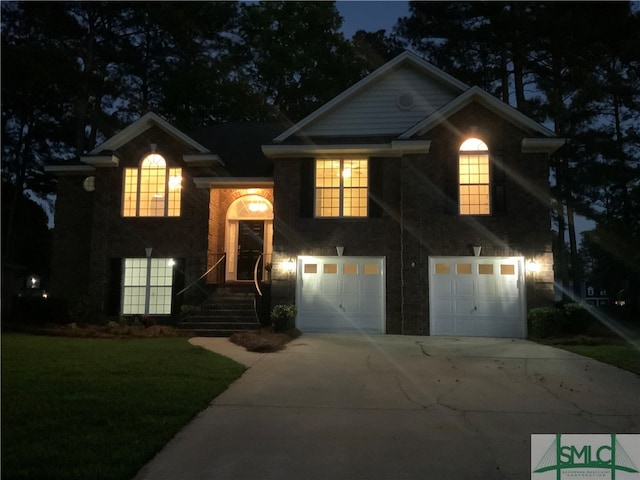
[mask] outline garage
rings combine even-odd
[[[524,338],[526,334],[526,299],[524,257],[429,257],[429,299],[430,329],[431,335],[505,337]]]
[[[337,257],[299,256],[297,263],[297,277],[296,300],[297,310],[296,327],[304,332],[352,332],[385,333],[385,257]]]

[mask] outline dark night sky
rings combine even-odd
[[[408,1],[384,1],[355,0],[351,1],[337,1],[336,5],[344,21],[342,30],[347,38],[351,38],[354,33],[360,29],[368,31],[375,31],[383,29],[390,33],[398,18],[409,15],[409,10]]]

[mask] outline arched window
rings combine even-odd
[[[145,157],[141,163],[139,169],[131,168],[125,169],[123,208],[123,217],[173,217],[180,216],[182,175],[180,168],[167,168],[165,159],[160,154],[152,153]]]
[[[482,141],[476,138],[471,138],[463,142],[459,150],[459,213],[462,215],[488,215],[491,213],[490,208],[490,183],[489,160],[489,153],[487,145]]]

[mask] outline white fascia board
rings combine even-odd
[[[409,129],[399,136],[400,139],[408,139],[415,135],[421,136],[471,103],[475,101],[479,103],[495,113],[513,124],[525,129],[537,132],[547,137],[555,137],[555,133],[545,127],[527,116],[476,86],[474,86],[426,118]]]
[[[209,150],[152,112],[149,112],[136,121],[129,125],[119,132],[88,153],[94,155],[104,151],[113,151],[124,145],[152,127],[157,126],[184,143],[202,153],[209,153]]]
[[[197,188],[272,188],[274,183],[273,178],[269,177],[194,177],[193,180]]]
[[[521,153],[541,153],[552,154],[566,143],[566,138],[524,138],[521,142]]]
[[[184,154],[183,157],[184,162],[189,166],[215,166],[216,163],[222,166],[226,166],[225,165],[221,158],[216,154],[194,154],[188,155]]]
[[[119,158],[115,155],[105,155],[103,156],[84,156],[79,159],[83,162],[94,167],[119,167]]]
[[[347,100],[366,88],[371,84],[400,66],[406,62],[414,65],[429,75],[453,89],[458,90],[462,92],[470,88],[469,86],[427,62],[412,52],[405,51],[353,85],[330,101],[294,125],[274,139],[275,142],[281,142],[335,108],[342,104]]]
[[[88,165],[49,165],[44,167],[44,171],[47,173],[58,174],[87,174],[95,172],[96,168],[92,166]]]
[[[397,140],[390,143],[376,144],[346,144],[324,145],[263,145],[262,150],[267,158],[294,158],[307,157],[356,155],[379,156],[399,157],[405,154],[412,153],[428,153],[431,142],[430,140]]]

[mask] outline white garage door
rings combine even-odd
[[[297,310],[296,327],[304,332],[353,332],[360,331],[372,333],[385,333],[385,261],[384,257],[331,257],[299,256],[297,266],[297,279],[296,300]]]
[[[430,331],[432,335],[508,337],[524,338],[526,334],[526,305],[524,267],[524,257],[429,257],[429,265]]]

